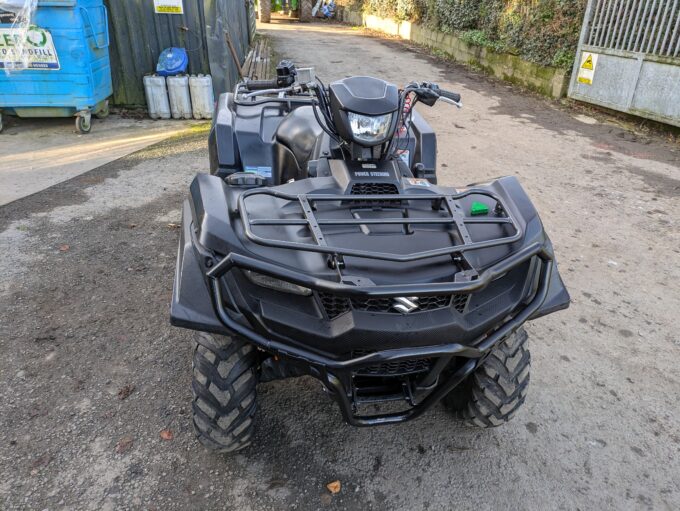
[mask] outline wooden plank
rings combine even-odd
[[[230,35],[228,31],[225,30],[224,33],[227,45],[232,57],[240,79],[242,79],[243,75],[241,67],[239,58]]]

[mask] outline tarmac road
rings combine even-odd
[[[446,105],[423,112],[438,133],[441,182],[459,185],[507,174],[517,175],[533,198],[552,237],[563,274],[573,298],[571,309],[531,323],[532,381],[526,404],[510,425],[489,431],[471,430],[456,423],[441,406],[414,423],[359,430],[342,424],[338,410],[311,378],[270,383],[259,387],[260,412],[254,447],[232,458],[206,453],[193,438],[190,415],[190,333],[168,326],[168,311],[178,234],[179,206],[194,173],[207,170],[206,133],[172,139],[0,208],[0,509],[228,509],[232,510],[287,509],[676,509],[680,507],[680,364],[680,293],[680,231],[676,212],[680,203],[680,147],[655,136],[635,133],[599,117],[588,117],[455,66],[442,64],[401,43],[362,36],[361,32],[328,24],[272,25],[266,29],[279,54],[316,67],[325,81],[352,74],[375,74],[402,84],[409,79],[428,79],[462,93],[465,109],[458,111]],[[324,485],[340,479],[342,491],[331,497]]]

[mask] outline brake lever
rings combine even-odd
[[[440,101],[445,101],[443,102],[448,103],[455,106],[460,109],[461,108],[463,107],[462,101],[457,102],[451,99],[441,96],[439,98]]]

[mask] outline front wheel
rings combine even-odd
[[[509,421],[523,404],[527,394],[530,378],[530,353],[528,347],[528,334],[521,328],[506,338],[494,348],[482,365],[462,384],[444,399],[444,404],[455,412],[467,425],[486,428],[499,426]]]
[[[193,420],[197,438],[208,449],[218,452],[232,452],[240,450],[250,445],[254,427],[254,418],[256,410],[256,353],[252,345],[240,339],[210,334],[198,331],[195,335],[193,354],[192,402]]]

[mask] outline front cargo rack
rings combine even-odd
[[[378,195],[312,194],[289,194],[278,190],[257,188],[249,190],[240,195],[238,205],[239,213],[242,220],[246,237],[252,242],[265,246],[329,254],[337,262],[341,262],[344,256],[399,262],[407,262],[443,256],[462,257],[464,252],[511,244],[520,240],[524,235],[523,230],[512,212],[497,194],[486,189],[470,188],[455,194],[384,194]],[[440,224],[452,226],[462,243],[439,248],[404,254],[379,252],[329,245],[322,226],[401,225],[412,233],[415,226]],[[381,202],[394,201],[398,202],[429,201],[438,212],[443,204],[448,216],[436,217],[372,218],[317,218],[314,212],[317,202],[338,202],[343,204],[375,201],[377,196]],[[246,205],[247,198],[267,195],[275,198],[298,203],[301,209],[299,218],[250,218]],[[253,226],[306,226],[312,234],[313,243],[264,238],[254,233]],[[457,201],[472,195],[482,195],[496,202],[495,217],[467,217]],[[466,227],[472,224],[509,224],[515,231],[513,235],[482,241],[473,241]]]

